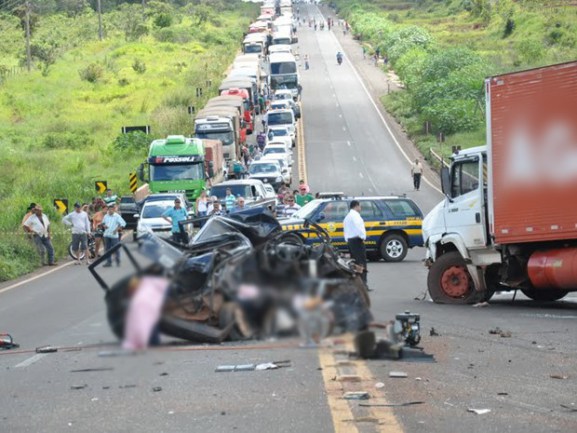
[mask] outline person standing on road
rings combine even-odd
[[[80,265],[81,263],[80,252],[84,250],[85,263],[90,265],[90,257],[88,247],[88,234],[90,233],[91,225],[87,213],[82,209],[82,205],[77,202],[74,206],[74,211],[65,216],[62,220],[63,224],[72,228],[72,250],[76,258],[74,263]]]
[[[103,236],[105,248],[107,252],[120,242],[120,233],[122,228],[126,226],[126,222],[124,220],[119,214],[115,212],[115,204],[108,204],[107,212],[103,219],[103,223],[104,231]],[[120,266],[120,251],[118,248],[115,252],[115,258],[117,266]],[[108,256],[106,263],[102,266],[107,267],[112,266],[112,255]]]
[[[307,54],[304,55],[304,60],[305,70],[309,70],[309,58]]]
[[[411,171],[411,175],[413,179],[414,189],[414,190],[419,191],[420,188],[420,184],[423,171],[423,166],[419,159],[420,158],[416,158],[414,163],[412,164]]]
[[[101,203],[97,202],[94,206],[95,211],[92,217],[92,231],[94,232],[95,242],[95,251],[96,257],[101,257],[100,251],[102,247],[103,241],[103,233],[104,231],[102,225],[103,219],[105,215],[105,211]]]
[[[296,203],[301,207],[313,200],[313,195],[307,192],[307,187],[304,185],[300,185],[298,193],[295,197]]]
[[[348,248],[351,256],[362,269],[361,277],[366,286],[367,284],[367,263],[365,243],[366,237],[366,231],[363,219],[360,214],[361,208],[359,200],[352,200],[350,204],[350,210],[343,222],[344,226],[344,238],[348,245]]]
[[[24,224],[28,232],[32,233],[34,242],[36,246],[43,265],[53,266],[57,265],[54,258],[54,249],[51,242],[50,225],[49,218],[42,212],[43,208],[39,205],[34,206],[34,213],[28,217]],[[45,252],[48,260],[45,263]]]
[[[225,203],[224,203],[227,210],[227,211],[233,209],[234,206],[236,202],[236,198],[234,194],[232,194],[232,190],[229,188],[227,188],[226,191],[225,199]]]
[[[187,244],[189,241],[188,236],[186,231],[180,227],[180,222],[186,220],[188,217],[188,213],[186,209],[181,206],[181,202],[179,198],[174,199],[174,207],[167,209],[162,215],[163,219],[172,224],[172,229],[171,229],[173,241],[178,243]]]
[[[111,204],[117,204],[118,197],[115,193],[114,195],[111,189],[107,189],[106,191],[106,195],[103,199],[104,202],[107,206]]]
[[[202,191],[196,202],[196,209],[197,217],[204,217],[207,215],[208,211],[208,206],[209,202],[206,191]]]
[[[292,217],[296,211],[297,212],[301,207],[297,204],[295,203],[295,199],[293,195],[291,194],[287,194],[284,198],[284,205],[285,205],[282,211],[282,216],[285,217]]]

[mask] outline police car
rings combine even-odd
[[[290,218],[278,219],[285,231],[302,229],[306,220],[317,224],[327,231],[331,239],[332,244],[338,251],[349,251],[344,236],[343,221],[349,210],[349,204],[354,199],[359,201],[361,206],[361,215],[365,223],[367,238],[365,242],[368,258],[372,260],[377,260],[381,258],[389,262],[401,262],[405,257],[409,248],[423,245],[422,228],[423,213],[412,200],[403,196],[355,197],[346,197],[341,193],[324,193],[321,197],[306,204]],[[319,241],[315,235],[304,231],[299,233],[305,242],[312,244]]]

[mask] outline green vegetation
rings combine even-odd
[[[429,148],[445,155],[450,154],[452,146],[468,147],[485,144],[484,78],[491,75],[577,59],[577,4],[555,0],[417,0],[410,1],[390,0],[332,0],[332,4],[341,16],[351,24],[354,35],[367,46],[388,56],[387,66],[395,71],[405,85],[405,90],[385,96],[382,101],[389,111],[400,121],[424,154],[428,156]],[[436,138],[442,132],[447,141],[441,146]],[[425,134],[425,122],[429,122],[431,133]]]
[[[41,203],[54,225],[54,244],[59,256],[64,255],[69,238],[52,207],[54,198],[68,198],[71,206],[75,201],[89,202],[94,195],[94,180],[107,180],[110,187],[119,194],[128,194],[128,176],[146,156],[148,144],[152,139],[172,134],[190,135],[193,125],[187,106],[200,107],[217,92],[216,86],[236,54],[243,32],[258,13],[258,6],[238,1],[209,0],[148,1],[144,12],[140,3],[134,4],[103,0],[103,40],[98,39],[98,16],[88,3],[81,1],[33,1],[31,49],[33,63],[31,72],[26,71],[25,38],[21,21],[22,9],[7,9],[14,3],[0,0],[0,48],[3,54],[0,64],[0,193],[0,282],[33,270],[40,262],[31,243],[26,240],[19,225],[29,202]],[[140,134],[121,135],[121,127],[126,125],[151,125],[151,137]],[[196,88],[203,88],[202,97],[197,97]]]

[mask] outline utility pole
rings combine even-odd
[[[101,4],[101,0],[97,0],[98,23],[98,32],[99,40],[102,41],[103,39],[102,19]]]
[[[25,21],[26,43],[26,63],[28,72],[32,71],[31,70],[31,59],[30,36],[30,14],[31,4],[29,0],[27,0],[25,6]]]

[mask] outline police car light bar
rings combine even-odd
[[[318,194],[319,199],[320,198],[328,198],[337,199],[342,198],[345,196],[344,192],[322,192]]]

